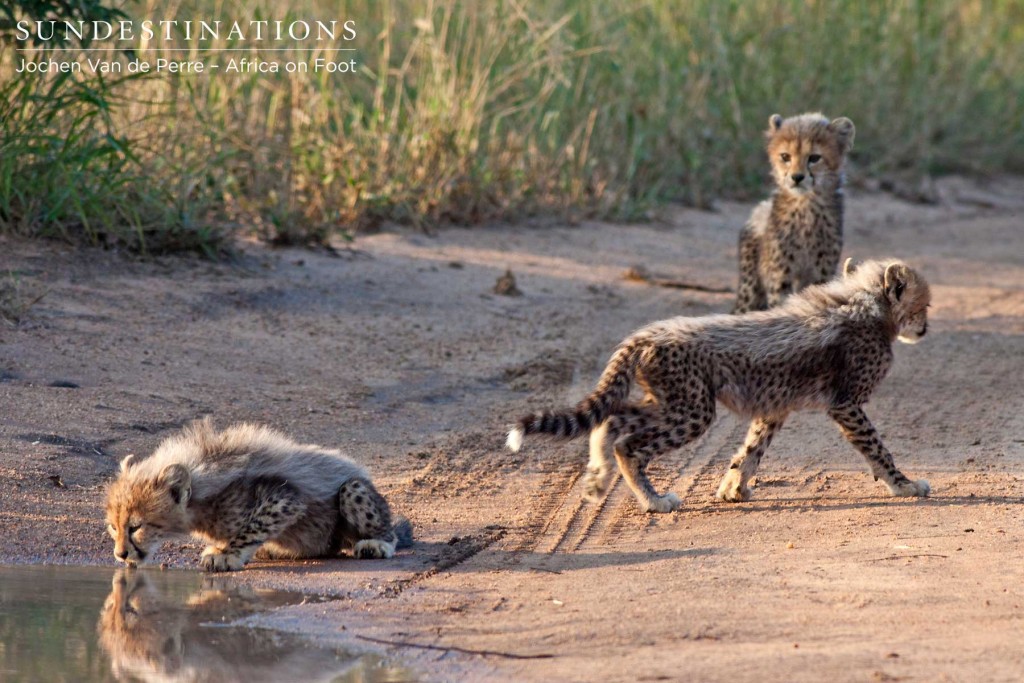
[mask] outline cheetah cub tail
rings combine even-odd
[[[540,434],[559,439],[573,439],[588,433],[603,423],[610,414],[614,413],[628,396],[635,371],[634,365],[637,354],[637,345],[627,340],[613,355],[603,373],[596,389],[586,398],[569,410],[536,412],[525,416],[507,434],[506,445],[513,452],[519,451],[526,435]]]
[[[518,452],[522,446],[524,435],[524,429],[520,424],[509,431],[506,441],[507,448],[513,452]]]
[[[413,526],[410,520],[402,515],[395,518],[391,531],[395,537],[395,545],[396,549],[408,548],[412,546],[414,538],[413,530]]]

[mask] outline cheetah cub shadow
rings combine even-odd
[[[201,556],[202,569],[215,572],[241,569],[254,555],[259,559],[294,559],[332,557],[344,550],[359,558],[391,558],[397,549],[412,545],[412,525],[405,517],[393,521],[388,503],[374,486],[366,468],[336,450],[300,444],[265,426],[242,423],[218,432],[209,417],[195,422],[163,441],[150,456],[139,459],[129,454],[121,463],[120,474],[108,490],[106,516],[116,559],[133,567],[143,562],[166,540],[192,534],[208,543]]]

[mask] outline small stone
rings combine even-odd
[[[516,297],[524,295],[522,291],[518,289],[515,277],[509,268],[505,274],[498,278],[492,292],[499,295]]]
[[[648,282],[651,280],[652,276],[648,268],[640,263],[631,267],[624,272],[623,277],[626,281],[641,282]]]

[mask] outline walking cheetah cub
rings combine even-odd
[[[412,544],[412,528],[404,518],[393,527],[389,505],[374,487],[365,468],[335,450],[298,444],[268,427],[243,423],[218,432],[207,417],[163,441],[152,455],[140,460],[129,454],[121,463],[120,474],[108,491],[106,516],[116,558],[133,567],[144,561],[166,538],[191,534],[209,542],[201,557],[201,568],[215,572],[241,569],[258,550],[267,558],[291,559],[334,556],[343,548],[362,558],[390,558],[397,548]]]
[[[909,480],[899,471],[862,408],[891,365],[893,340],[915,343],[926,333],[930,290],[923,277],[900,261],[869,261],[824,285],[812,286],[791,297],[781,306],[767,311],[696,318],[678,317],[650,324],[625,339],[613,355],[594,392],[573,409],[527,415],[508,434],[507,446],[518,451],[525,435],[540,433],[567,440],[590,432],[590,459],[586,481],[589,499],[605,492],[612,471],[607,445],[611,441],[619,469],[644,511],[669,513],[681,504],[676,494],[658,495],[644,472],[652,457],[678,448],[704,434],[714,419],[717,401],[739,415],[753,418],[744,444],[736,453],[716,495],[727,502],[745,501],[751,496],[748,484],[770,442],[791,411],[824,408],[848,441],[863,454],[876,480],[881,478],[894,496],[927,496],[929,483]],[[633,382],[645,392],[642,401],[628,401]]]
[[[779,304],[784,297],[809,285],[825,283],[836,274],[843,241],[843,165],[854,140],[855,128],[850,118],[838,118],[830,122],[819,113],[811,113],[784,119],[776,113],[770,118],[767,133],[767,150],[777,188],[771,198],[759,203],[741,232],[739,242],[739,283],[734,313],[762,310]]]

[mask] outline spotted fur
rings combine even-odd
[[[207,417],[164,441],[152,455],[140,461],[129,455],[122,463],[120,475],[108,490],[107,519],[116,558],[133,567],[143,561],[166,539],[191,534],[207,541],[200,565],[209,572],[240,570],[258,550],[264,557],[290,559],[332,556],[346,548],[358,557],[393,557],[396,548],[412,544],[411,525],[403,518],[393,525],[388,503],[375,489],[365,468],[335,450],[299,444],[266,427],[243,423],[218,432]]]
[[[783,119],[778,114],[771,116],[766,134],[768,154],[776,184],[774,194],[755,208],[739,239],[739,283],[734,313],[762,310],[777,305],[788,295],[812,284],[822,284],[835,276],[843,243],[843,168],[846,156],[853,144],[855,129],[849,118],[838,118],[830,122],[820,114],[814,113]]]
[[[596,390],[572,410],[528,414],[509,433],[508,444],[514,448],[528,435],[539,434],[568,439],[590,432],[590,459],[586,481],[588,498],[602,495],[612,472],[607,445],[611,444],[620,470],[644,510],[669,513],[681,504],[676,494],[658,495],[644,472],[652,457],[680,447],[701,436],[715,420],[716,402],[751,421],[745,443],[736,454],[717,492],[720,499],[735,502],[749,499],[749,483],[766,449],[790,412],[803,409],[823,409],[839,426],[842,433],[864,456],[874,477],[883,480],[893,495],[928,495],[928,482],[908,480],[897,468],[862,408],[890,368],[894,339],[914,343],[926,333],[930,291],[926,280],[900,261],[870,261],[827,284],[808,287],[775,309],[738,315],[720,315],[697,318],[678,317],[646,325],[622,342],[603,374]],[[630,386],[635,383],[645,394],[640,401],[628,400]]]

